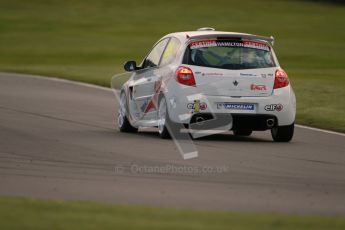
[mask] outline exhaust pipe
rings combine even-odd
[[[275,122],[273,118],[268,119],[266,120],[266,124],[268,128],[272,128],[274,126]]]
[[[205,120],[203,117],[199,116],[200,117],[197,117],[195,121],[196,121],[196,124],[201,125],[202,125]]]

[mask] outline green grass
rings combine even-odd
[[[345,6],[341,5],[310,1],[264,0],[260,1],[254,0],[241,1],[219,0],[210,1],[202,0],[175,0],[171,1],[149,0],[142,1],[58,0],[33,0],[29,1],[13,0],[0,0],[0,71],[31,73],[53,76],[108,86],[112,75],[122,72],[122,64],[129,59],[140,60],[156,40],[168,33],[175,31],[193,30],[199,27],[212,26],[220,30],[245,32],[263,35],[274,35],[276,39],[275,49],[281,63],[291,79],[297,95],[298,105],[297,122],[303,124],[345,132],[345,53]]]
[[[223,229],[234,229],[238,230],[251,229],[260,229],[271,230],[280,229],[290,230],[304,229],[320,230],[329,229],[336,230],[345,228],[345,219],[334,217],[313,217],[286,215],[270,214],[242,214],[229,212],[211,211],[201,211],[178,209],[171,209],[140,206],[108,205],[89,202],[67,202],[17,198],[0,198],[0,229],[6,230],[9,229],[14,230],[31,229],[35,230],[44,229],[100,229],[104,230],[109,229],[176,229],[180,230],[187,229],[210,229],[214,230]]]

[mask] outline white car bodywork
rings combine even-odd
[[[125,99],[122,102],[121,119],[126,118],[133,128],[159,126],[162,121],[158,114],[160,99],[165,98],[167,110],[167,118],[173,123],[179,123],[187,125],[194,122],[199,118],[206,121],[209,114],[218,115],[228,115],[233,117],[232,130],[264,130],[278,128],[282,126],[292,126],[292,135],[296,109],[296,101],[294,92],[287,78],[278,78],[287,81],[287,85],[279,88],[274,88],[278,77],[285,74],[281,68],[272,47],[273,39],[254,35],[239,33],[211,31],[207,29],[200,31],[181,32],[169,34],[160,39],[139,67],[131,66],[128,70],[136,69],[129,80],[123,85],[121,92]],[[205,46],[211,46],[225,38],[230,39],[239,39],[240,45],[247,44],[257,46],[263,46],[271,52],[274,65],[267,68],[241,69],[233,69],[213,68],[192,64],[184,64],[187,49],[193,49],[192,45]],[[177,72],[182,66],[182,71],[192,70],[195,85],[182,84],[177,79]],[[159,61],[155,65],[150,62],[159,56]],[[123,125],[123,119],[118,124]],[[205,44],[209,41],[213,44]]]

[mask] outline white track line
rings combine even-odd
[[[338,135],[340,136],[344,136],[345,138],[345,133],[342,133],[328,130],[316,128],[303,125],[300,125],[296,124],[295,126],[299,128],[301,128],[311,130],[325,133],[330,134]]]
[[[83,86],[96,89],[104,90],[108,91],[112,91],[112,89],[107,87],[101,86],[96,85],[88,83],[74,81],[72,80],[65,79],[54,77],[48,77],[40,75],[23,74],[13,73],[0,72],[0,75],[10,75],[17,77],[28,77],[36,79],[42,79],[48,80],[48,79],[52,81],[65,83],[74,85]]]
[[[12,73],[0,72],[0,75],[11,75],[21,77],[29,77],[37,79],[42,79],[42,78],[51,80],[52,81],[60,82],[77,85],[97,89],[109,91],[113,91],[113,90],[107,87],[100,86],[88,83],[79,82],[71,80],[64,79],[53,77],[47,77],[39,75],[22,74]],[[345,137],[345,133],[342,133],[328,130],[311,127],[303,125],[300,125],[296,124],[295,126],[299,128],[301,128],[324,133],[336,135],[343,136]]]

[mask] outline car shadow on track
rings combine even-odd
[[[202,141],[208,141],[227,142],[231,141],[238,142],[255,142],[270,143],[274,143],[272,140],[268,139],[260,138],[255,136],[254,132],[252,136],[244,137],[246,136],[234,136],[232,133],[228,132],[227,133],[208,135],[200,138],[194,139],[192,140],[197,142]],[[137,133],[133,133],[133,135],[139,136],[143,136],[153,138],[160,138],[158,132],[152,129],[144,129],[142,130],[141,130]]]

